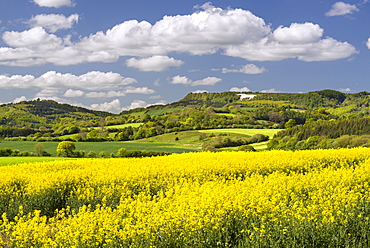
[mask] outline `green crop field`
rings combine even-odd
[[[175,144],[165,143],[158,142],[154,143],[138,141],[125,141],[123,142],[75,142],[76,151],[82,150],[86,152],[93,151],[98,155],[101,151],[105,152],[108,157],[110,153],[115,153],[121,148],[125,148],[128,150],[157,151],[162,152],[180,153],[184,152],[195,151],[195,149],[190,149],[187,147],[176,146]],[[11,148],[12,150],[16,149],[21,151],[25,151],[34,152],[34,147],[37,142],[27,141],[2,141],[0,144],[0,148]],[[59,142],[43,142],[45,152],[50,152],[53,156],[57,156],[56,149]]]
[[[283,129],[240,129],[234,128],[236,129],[229,128],[231,129],[217,129],[201,130],[198,132],[213,133],[215,134],[220,133],[231,133],[242,134],[250,136],[252,136],[256,134],[260,134],[267,135],[271,138],[278,132],[282,130]]]
[[[166,114],[173,111],[177,110],[181,110],[183,108],[170,108],[168,109],[164,109],[152,110],[148,111],[148,114],[151,115],[157,115],[157,116]]]
[[[215,113],[218,115],[231,117],[235,117],[236,115],[237,114],[225,113]]]
[[[129,151],[135,150],[164,152],[179,153],[200,151],[203,141],[199,140],[200,134],[203,133],[218,135],[222,133],[227,134],[229,138],[237,138],[251,136],[255,134],[261,134],[270,136],[270,138],[281,129],[210,129],[208,130],[186,131],[173,133],[169,133],[140,140],[115,142],[75,142],[76,151],[84,150],[86,154],[91,151],[95,152],[97,155],[101,152],[105,152],[106,156],[108,156],[112,153],[116,153],[121,148],[125,148]],[[39,142],[25,141],[0,141],[0,148],[10,148],[13,150],[35,152],[34,146]],[[45,151],[50,153],[54,156],[57,156],[56,149],[59,142],[42,142]],[[254,145],[257,150],[262,150],[266,148],[266,142],[264,143]],[[213,139],[210,136],[205,141]]]
[[[129,126],[134,127],[138,127],[144,124],[145,123],[128,123],[126,124],[114,125],[108,126],[104,126],[105,129],[110,129],[110,128],[114,129],[112,128],[122,129]],[[95,127],[95,129],[99,129],[101,127]]]
[[[42,162],[57,160],[61,160],[72,159],[74,158],[55,157],[1,157],[0,160],[0,166],[8,165],[13,164],[27,163]]]
[[[268,147],[267,146],[268,141],[266,141],[262,142],[253,144],[250,144],[258,151],[264,150]]]

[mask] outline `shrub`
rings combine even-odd
[[[256,151],[254,147],[250,145],[243,145],[238,147],[238,151],[252,152]]]
[[[96,157],[96,153],[93,151],[89,151],[91,152],[88,152],[87,156],[90,158],[92,158]]]

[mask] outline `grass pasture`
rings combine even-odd
[[[75,142],[76,151],[84,150],[86,155],[89,151],[94,151],[97,155],[103,151],[108,156],[112,153],[116,153],[121,148],[125,148],[129,151],[137,150],[148,151],[179,153],[200,151],[203,142],[210,140],[213,138],[208,138],[202,141],[199,138],[200,134],[204,133],[217,135],[222,133],[227,134],[229,138],[236,138],[253,136],[255,134],[263,134],[271,137],[281,129],[211,129],[209,130],[186,131],[174,133],[169,133],[140,140],[129,141],[95,142]],[[0,141],[0,148],[10,148],[14,150],[34,152],[34,146],[39,142],[25,141]],[[53,157],[57,156],[56,149],[59,142],[42,142],[45,151],[51,153]],[[255,149],[262,150],[266,148],[266,142],[264,143],[259,143],[254,145]],[[227,150],[234,150],[232,148],[226,149]]]
[[[164,152],[179,153],[193,151],[196,149],[190,149],[187,147],[177,146],[174,144],[162,142],[158,142],[154,143],[139,141],[124,141],[122,142],[75,142],[76,151],[83,150],[86,154],[90,151],[94,151],[97,155],[102,151],[106,153],[107,157],[111,153],[115,153],[121,148],[125,148],[130,151],[135,150]],[[27,141],[2,141],[0,144],[0,148],[11,148],[12,150],[16,149],[21,151],[25,151],[34,152],[34,147],[37,142]],[[56,149],[59,142],[43,142],[44,148],[45,151],[50,152],[53,156],[57,156]]]
[[[144,124],[145,123],[125,123],[127,124],[112,125],[108,126],[104,126],[104,129],[117,129],[115,128],[119,129],[122,129],[129,126],[134,127],[138,127]],[[93,127],[93,129],[101,129],[101,127]]]
[[[225,113],[216,113],[216,115],[224,116],[231,117],[235,117],[236,115],[237,114]]]
[[[198,132],[211,133],[215,133],[213,134],[222,133],[232,133],[241,134],[245,135],[252,136],[256,134],[260,134],[267,135],[271,138],[278,132],[282,130],[283,129],[245,129],[232,128],[228,129],[217,129],[201,130]]]
[[[168,113],[172,112],[176,110],[182,110],[182,108],[167,108],[169,109],[165,109],[149,110],[148,113],[150,115],[158,115],[156,116],[164,115]]]
[[[62,160],[69,160],[74,158],[55,157],[1,157],[0,162],[0,166],[15,164],[28,163],[45,162],[49,161]]]

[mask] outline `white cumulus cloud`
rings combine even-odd
[[[0,75],[0,88],[5,89],[17,88],[22,89],[31,88],[33,83],[35,79],[35,77],[31,75],[24,75],[26,76],[18,75],[14,75],[10,76],[4,75]]]
[[[109,72],[92,71],[81,75],[76,75],[69,73],[64,74],[53,71],[48,71],[39,77],[35,77],[32,75],[0,75],[0,89],[42,89],[37,95],[44,97],[51,96],[55,96],[63,92],[65,97],[79,97],[86,96],[86,93],[81,90],[98,91],[108,91],[103,93],[108,97],[111,97],[115,95],[123,95],[127,93],[150,94],[155,93],[155,91],[146,87],[140,87],[136,88],[128,85],[138,82],[135,78],[125,77],[117,73]],[[108,92],[122,92],[120,93],[106,93]]]
[[[85,93],[84,91],[78,90],[68,89],[64,94],[65,97],[70,97],[72,98],[76,97],[80,97],[84,95]]]
[[[176,60],[176,59],[165,56],[156,55],[148,58],[144,58],[140,59],[132,58],[126,60],[126,65],[129,67],[137,68],[141,71],[152,71],[159,72],[167,70],[170,67],[176,67],[181,66],[184,62],[180,60]]]
[[[199,80],[195,81],[191,80],[185,76],[182,76],[178,75],[174,77],[173,77],[170,83],[173,84],[178,84],[194,86],[204,85],[208,85],[212,86],[221,81],[223,80],[221,78],[213,77],[208,77],[201,80]]]
[[[115,99],[110,102],[106,102],[99,104],[92,104],[90,107],[95,110],[104,111],[115,113],[118,113],[122,111],[121,103],[119,99]]]
[[[208,93],[208,91],[206,90],[197,90],[195,91],[191,92],[193,93]]]
[[[220,51],[225,55],[246,59],[252,61],[274,61],[290,58],[294,58],[305,61],[326,61],[347,58],[358,52],[350,43],[338,41],[330,37],[323,38],[324,31],[319,25],[311,23],[293,23],[288,27],[281,26],[274,30],[261,18],[256,16],[247,10],[230,8],[226,9],[217,8],[208,3],[200,10],[188,15],[165,16],[154,24],[144,21],[130,20],[116,25],[110,29],[93,33],[74,42],[68,37],[59,37],[53,34],[49,34],[47,30],[52,32],[62,28],[67,28],[78,20],[77,14],[66,17],[59,15],[40,15],[32,21],[34,27],[23,32],[13,31],[3,32],[2,39],[9,47],[0,47],[0,64],[11,66],[31,66],[49,63],[57,65],[72,65],[95,62],[102,62],[107,63],[116,62],[121,56],[142,57],[128,59],[126,65],[144,71],[162,71],[172,66],[180,66],[183,62],[167,56],[171,53],[187,53],[195,55],[213,54]],[[38,0],[39,3],[47,4],[55,3],[67,5],[72,2],[64,0]],[[51,20],[55,20],[55,24],[50,24]]]
[[[33,0],[35,3],[41,7],[53,7],[58,8],[63,6],[67,6],[72,7],[75,5],[71,0]]]
[[[300,23],[294,23],[287,27],[279,26],[272,34],[272,39],[276,41],[281,43],[300,44],[315,43],[319,41],[323,35],[324,31],[319,25],[310,23],[298,24]]]
[[[253,74],[260,74],[265,72],[267,70],[263,67],[259,67],[253,64],[247,64],[238,69],[234,69],[222,68],[222,73],[236,73]]]
[[[351,14],[355,12],[359,11],[359,10],[356,5],[352,5],[347,3],[341,2],[337,2],[333,4],[331,9],[326,13],[326,16],[338,16],[342,15]]]
[[[4,32],[2,37],[5,42],[12,47],[28,49],[36,49],[31,52],[33,52],[36,50],[40,51],[41,50],[52,50],[57,48],[61,48],[63,41],[62,39],[53,34],[48,34],[43,27],[35,27],[31,29],[23,32],[12,31],[8,31]]]
[[[261,93],[281,93],[281,91],[274,89],[276,88],[270,88],[272,89],[262,90],[261,89]]]
[[[149,87],[140,87],[136,88],[131,86],[129,86],[120,91],[111,91],[113,90],[107,91],[94,91],[86,92],[81,90],[77,90],[69,89],[65,92],[63,96],[71,98],[75,97],[92,98],[109,98],[126,96],[126,94],[152,94],[156,92],[152,89],[147,88]]]
[[[344,92],[349,92],[354,91],[352,89],[348,88],[340,88],[339,91]]]
[[[370,39],[369,37],[366,44],[368,48],[369,50],[370,48]]]
[[[37,15],[31,18],[28,22],[31,27],[42,27],[49,31],[53,33],[60,29],[71,29],[74,23],[78,23],[79,18],[79,14],[73,14],[68,17],[65,16],[60,14],[40,14],[42,15]]]
[[[236,87],[233,87],[228,91],[233,92],[251,92],[251,90],[249,88],[245,87],[240,88]]]
[[[253,43],[248,42],[242,45],[236,46],[231,46],[227,48],[225,53],[230,56],[245,58],[245,59],[253,61],[276,61],[291,58],[296,58],[303,61],[327,61],[341,59],[349,57],[357,53],[356,48],[346,42],[339,42],[333,38],[327,37],[323,39],[318,37],[322,34],[321,28],[317,25],[309,23],[299,24],[295,23],[288,27],[279,27],[276,31],[276,33],[271,33],[271,35]],[[302,33],[307,33],[301,37],[297,34],[304,34]]]
[[[13,103],[17,103],[20,102],[28,100],[27,99],[27,97],[25,96],[20,96],[22,97],[15,98],[13,101]]]

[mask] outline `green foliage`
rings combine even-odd
[[[243,145],[238,147],[238,151],[252,152],[256,151],[254,147],[250,145]]]
[[[349,148],[363,146],[369,146],[370,132],[370,118],[350,118],[352,119],[336,120],[307,122],[305,125],[300,125],[278,132],[273,139],[268,142],[268,149],[300,150],[312,149]]]
[[[96,153],[94,151],[90,151],[87,153],[87,157],[91,158],[95,158],[96,157]]]
[[[120,148],[117,153],[116,156],[119,157],[146,157],[161,156],[168,155],[172,153],[165,152],[147,151],[137,151],[139,150],[133,151],[128,151],[124,148]]]
[[[313,92],[316,93],[331,100],[332,99],[336,100],[338,103],[342,103],[346,98],[346,94],[343,93],[338,91],[327,89],[325,90]]]
[[[59,156],[63,156],[70,157],[74,155],[74,152],[76,148],[74,143],[70,141],[63,141],[59,143],[56,150],[58,155]]]
[[[44,150],[44,145],[40,143],[36,143],[38,144],[35,144],[34,149],[36,152],[37,156],[41,156],[43,154]]]
[[[104,151],[100,151],[102,152],[99,152],[99,157],[103,158],[106,157],[106,153]]]
[[[285,127],[287,128],[291,128],[296,125],[296,121],[293,119],[289,119],[288,122],[285,123]]]

